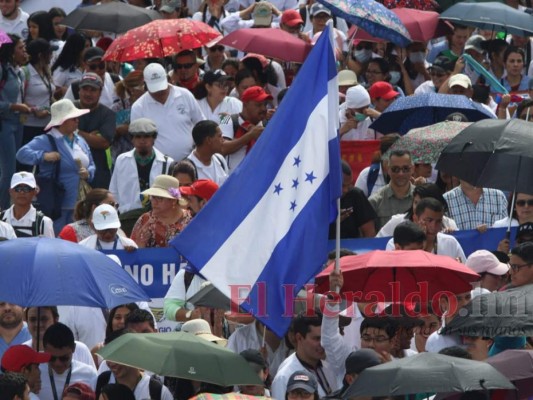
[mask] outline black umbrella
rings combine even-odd
[[[63,19],[62,24],[80,30],[90,30],[107,32],[122,33],[134,28],[141,26],[154,20],[163,18],[158,11],[150,10],[115,1],[105,4],[86,7],[76,9]]]
[[[457,177],[478,187],[486,187],[521,193],[533,194],[533,180],[530,175],[533,170],[533,123],[517,119],[507,120],[490,119],[476,122],[465,129],[454,138],[443,151],[436,165],[436,169]]]
[[[442,330],[442,334],[456,334],[468,336],[485,337],[493,338],[499,336],[515,337],[520,336],[533,336],[533,285],[527,285],[518,288],[477,296],[458,313]]]

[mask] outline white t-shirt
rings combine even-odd
[[[207,98],[205,98],[198,100],[198,104],[206,119],[219,123],[224,115],[228,115],[237,114],[242,112],[242,102],[238,99],[230,96],[226,96],[220,104],[213,111],[207,101]]]
[[[10,240],[11,239],[16,239],[17,237],[14,230],[11,225],[5,222],[1,221],[0,222],[0,237]]]
[[[73,360],[71,367],[72,370],[69,384],[80,382],[87,384],[94,390],[95,389],[97,376],[95,368],[75,360]],[[51,381],[49,374],[48,362],[39,365],[41,376],[42,385],[39,394],[40,400],[55,400],[53,395]],[[51,370],[53,375],[53,381],[58,394],[61,393],[65,385],[69,370],[60,375]]]
[[[211,163],[207,166],[204,164],[195,156],[193,151],[187,158],[191,160],[196,167],[199,179],[207,179],[211,180],[215,182],[220,186],[225,182],[228,176],[228,166],[224,157],[219,154],[213,155],[211,158]]]
[[[150,394],[149,389],[150,376],[144,372],[141,379],[135,388],[134,395],[136,400],[146,400],[151,398]],[[167,387],[163,385],[161,395],[161,400],[172,400],[174,399],[171,393]],[[116,382],[115,378],[112,373],[108,383],[114,383]]]
[[[437,233],[437,254],[449,256],[455,259],[460,259],[460,262],[464,263],[466,261],[466,257],[462,248],[458,241],[452,236],[447,234],[441,233]],[[387,242],[386,249],[388,251],[394,251],[394,239],[392,238]]]
[[[356,181],[354,186],[362,190],[364,194],[368,197],[378,192],[382,188],[386,185],[386,184],[382,168],[380,164],[378,175],[370,194],[368,191],[368,184],[367,186],[369,172],[370,170],[370,166],[364,168],[360,173]]]
[[[105,338],[105,332],[107,324],[102,309],[93,307],[69,306],[59,306],[58,309],[60,317],[60,321],[69,327],[72,331],[76,340],[83,343],[90,349],[91,349],[98,344],[103,342]]]
[[[130,246],[138,249],[138,246],[133,240],[117,234],[117,238],[116,249],[114,242],[107,242],[99,241],[102,250],[123,250],[125,247]],[[80,245],[89,248],[93,249],[97,249],[97,235],[95,234],[90,236],[78,243]]]
[[[90,351],[88,347],[84,343],[77,341],[75,341],[76,346],[75,350],[73,354],[73,359],[89,366],[96,370],[96,367]],[[23,343],[23,344],[31,348],[34,340],[31,339]]]
[[[18,8],[19,13],[17,18],[13,20],[8,19],[1,15],[0,16],[0,29],[6,33],[15,34],[19,36],[24,40],[26,39],[29,33],[27,22],[29,14],[20,8]]]

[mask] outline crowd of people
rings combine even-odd
[[[59,7],[27,14],[20,0],[0,0],[0,27],[11,41],[0,46],[0,239],[9,240],[33,237],[61,238],[95,250],[127,250],[166,247],[187,226],[246,157],[277,110],[301,65],[252,53],[246,54],[218,43],[178,53],[164,59],[141,59],[126,63],[103,61],[105,52],[117,35],[103,32],[76,31],[61,24],[67,14]],[[339,92],[339,140],[379,140],[380,147],[371,164],[355,175],[350,165],[342,159],[341,239],[390,237],[386,250],[422,250],[454,258],[481,275],[471,291],[455,295],[458,306],[466,305],[473,296],[533,284],[533,193],[507,193],[491,188],[482,188],[435,170],[433,165],[400,148],[391,149],[400,135],[380,133],[369,126],[400,97],[432,93],[464,95],[494,118],[533,121],[533,41],[529,38],[453,24],[447,36],[401,48],[391,43],[348,39],[350,24],[314,0],[227,1],[128,0],[129,5],[157,10],[164,19],[189,18],[206,23],[224,35],[239,29],[270,27],[285,31],[312,45],[331,19],[334,23]],[[179,322],[181,331],[195,334],[242,355],[263,382],[261,386],[220,387],[201,382],[165,377],[142,369],[102,360],[97,351],[125,333],[156,333],[157,322],[147,303],[124,304],[109,310],[61,306],[23,308],[0,300],[0,400],[102,400],[187,399],[202,393],[237,393],[281,399],[340,398],[364,369],[427,350],[482,361],[508,348],[530,348],[530,337],[501,344],[498,337],[444,336],[439,328],[453,319],[459,307],[451,307],[446,297],[419,318],[389,314],[384,303],[372,310],[380,316],[367,316],[367,304],[354,304],[351,317],[335,315],[296,313],[285,337],[279,337],[259,320],[191,304],[188,300],[206,284],[205,279],[187,266],[178,271],[164,298],[164,318]],[[473,229],[482,233],[494,227],[518,227],[515,241],[503,237],[497,247],[466,254],[452,232]],[[476,59],[510,94],[491,93],[485,77],[465,62],[464,53]],[[343,288],[342,273],[331,272],[330,289]],[[440,11],[436,2],[420,1],[423,9]],[[524,11],[518,0],[505,0],[509,6]],[[453,114],[448,118],[468,122],[464,115]],[[330,239],[335,239],[335,224],[330,225]],[[93,5],[93,0],[83,0],[79,7]]]

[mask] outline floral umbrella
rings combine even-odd
[[[203,22],[180,18],[169,20],[164,19],[160,20],[156,20],[137,28],[128,31],[125,35],[114,40],[108,49],[104,56],[104,60],[124,62],[147,58],[161,58],[187,50],[198,48],[205,45],[210,45],[220,39],[221,35],[219,32]]]

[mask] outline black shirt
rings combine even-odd
[[[359,228],[369,221],[374,221],[377,217],[376,213],[363,192],[358,188],[354,187],[341,197],[341,210],[351,208],[353,208],[353,212],[345,220],[341,222],[341,239],[358,238],[360,237]],[[330,225],[329,234],[329,239],[335,239],[335,221]]]

